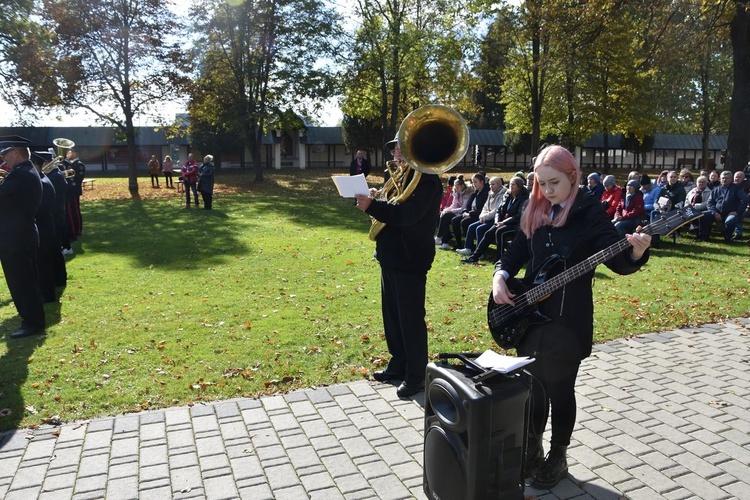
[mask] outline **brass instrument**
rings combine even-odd
[[[73,178],[76,174],[75,170],[71,169],[67,169],[62,171],[63,177],[66,179]]]
[[[388,161],[385,165],[391,176],[375,197],[391,203],[399,203],[405,201],[412,194],[419,182],[422,173],[439,175],[450,170],[464,157],[469,147],[469,132],[465,121],[460,114],[450,107],[439,105],[426,105],[413,111],[402,121],[397,134],[398,145],[404,161]],[[385,223],[373,219],[368,237],[374,241],[381,230],[385,227]]]
[[[63,138],[57,138],[53,140],[53,144],[57,146],[58,156],[56,157],[49,163],[42,168],[43,173],[47,174],[57,168],[62,164],[65,159],[66,149],[69,150],[75,146],[75,142],[69,139]],[[65,177],[72,177],[72,175]]]
[[[0,184],[1,186],[5,179],[9,172],[8,171],[4,169],[0,169]]]

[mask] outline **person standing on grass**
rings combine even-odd
[[[431,267],[436,252],[433,237],[439,218],[439,208],[442,196],[442,183],[438,175],[422,173],[417,185],[411,196],[399,203],[389,203],[385,200],[372,198],[377,192],[371,188],[371,195],[356,195],[356,207],[377,220],[386,224],[376,237],[376,256],[381,268],[381,291],[382,311],[386,340],[391,357],[386,369],[374,373],[373,377],[378,381],[404,380],[397,389],[397,396],[404,398],[412,396],[424,390],[425,372],[428,360],[428,344],[425,306],[427,273]],[[393,150],[394,161],[405,163],[396,140],[387,143]],[[411,169],[410,176],[417,175],[415,171]]]
[[[214,186],[214,174],[213,155],[206,155],[204,158],[204,162],[200,167],[198,173],[199,180],[198,183],[198,190],[202,196],[205,210],[212,210],[212,202]]]
[[[192,189],[195,206],[198,207],[199,203],[197,191],[197,187],[198,167],[197,163],[194,159],[193,153],[189,153],[187,161],[183,165],[181,169],[181,173],[183,180],[186,199],[186,208],[190,208],[190,202],[191,200],[190,193]]]
[[[148,163],[148,166],[151,180],[152,188],[159,188],[159,162],[155,155],[152,155]]]
[[[517,346],[518,355],[536,358],[527,368],[534,377],[532,388],[532,413],[524,469],[538,488],[552,488],[567,474],[567,451],[576,419],[575,383],[581,361],[590,355],[592,350],[594,312],[592,287],[594,269],[559,288],[538,304],[539,311],[551,320],[546,323],[531,325]],[[516,296],[505,283],[526,266],[526,278],[533,278],[547,260],[556,255],[562,260],[548,269],[547,281],[604,249],[618,243],[620,237],[599,201],[578,187],[581,174],[580,168],[572,154],[562,146],[552,145],[542,150],[537,157],[534,168],[536,181],[527,206],[521,217],[519,233],[497,263],[493,279],[493,298],[495,303],[514,306]],[[638,233],[625,236],[632,247],[614,256],[604,264],[618,274],[635,273],[648,259],[648,249],[651,239],[650,235]],[[551,408],[552,413],[551,448],[544,462],[542,438]]]
[[[173,173],[173,162],[170,156],[168,154],[164,159],[162,165],[162,172],[165,178],[165,188],[174,188],[172,175]]]
[[[27,139],[17,136],[0,137],[0,154],[10,170],[0,188],[0,261],[11,297],[22,320],[20,329],[10,335],[11,340],[44,333],[46,323],[37,269],[37,255],[39,243],[39,236],[35,220],[35,215],[41,203],[42,197],[42,186],[39,174],[31,163]]]

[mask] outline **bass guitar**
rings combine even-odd
[[[515,295],[514,299],[515,305],[496,304],[491,292],[487,308],[488,325],[495,341],[502,349],[510,349],[516,347],[529,327],[550,321],[550,319],[539,312],[536,304],[546,298],[553,292],[571,281],[584,275],[630,247],[629,241],[625,238],[546,281],[546,275],[562,258],[558,255],[552,255],[545,260],[536,272],[531,274],[533,278],[528,285],[519,279],[511,278],[506,283],[511,293]],[[702,213],[689,206],[669,213],[640,230],[642,233],[667,236],[679,228],[701,217]]]

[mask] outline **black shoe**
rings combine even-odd
[[[395,372],[387,370],[377,371],[373,373],[373,377],[376,381],[385,383],[394,380],[404,380],[404,373]]]
[[[18,330],[10,335],[10,339],[15,339],[27,337],[36,335],[44,333],[44,329],[32,328],[23,328],[23,327]]]
[[[532,476],[533,472],[541,466],[544,460],[544,456],[542,443],[540,439],[531,435],[527,441],[527,446],[524,461],[524,477],[527,478]]]
[[[568,468],[566,457],[567,450],[566,446],[553,445],[543,464],[541,466],[534,479],[534,486],[540,488],[550,489],[557,485],[567,474]]]
[[[396,392],[398,397],[403,398],[407,398],[415,395],[419,393],[424,391],[425,387],[424,381],[416,383],[411,383],[404,381],[399,386]]]
[[[472,255],[461,260],[462,263],[469,264],[473,264],[478,263],[479,259]]]

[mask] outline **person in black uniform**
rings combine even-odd
[[[42,195],[41,202],[35,216],[36,223],[39,236],[39,246],[37,254],[37,266],[40,286],[43,302],[47,303],[56,302],[57,298],[55,287],[52,257],[56,242],[55,235],[55,230],[52,212],[56,194],[53,184],[42,171],[42,166],[46,161],[43,156],[45,152],[40,153],[34,152],[31,155],[31,160],[40,176],[42,184]]]
[[[428,359],[428,343],[425,319],[426,278],[435,256],[434,234],[438,224],[440,203],[442,198],[442,183],[438,175],[422,173],[419,182],[411,195],[400,203],[391,203],[365,195],[356,195],[357,207],[385,225],[376,237],[376,257],[381,267],[381,294],[383,319],[386,341],[391,357],[386,370],[374,372],[374,378],[379,381],[403,380],[397,390],[398,397],[409,397],[424,390],[425,371]],[[394,140],[387,144],[394,146],[394,160],[404,162],[400,150]]]
[[[85,166],[78,156],[78,152],[74,149],[67,151],[66,167],[74,170],[75,174],[72,178],[68,179],[68,188],[66,196],[66,233],[63,239],[63,253],[67,255],[73,255],[72,244],[82,233],[82,216],[80,208],[80,198],[82,195],[82,187],[85,176]]]
[[[39,175],[29,159],[28,140],[17,136],[0,137],[0,153],[10,170],[0,188],[0,260],[11,296],[22,320],[20,329],[11,334],[10,338],[19,338],[43,333],[46,325],[44,312],[37,271],[37,254],[39,238],[35,221],[35,215],[41,202],[42,194],[42,185]]]
[[[530,326],[517,347],[518,355],[536,358],[527,368],[535,379],[532,389],[532,410],[529,441],[525,469],[528,474],[538,467],[534,480],[535,487],[552,488],[567,474],[567,452],[576,418],[575,382],[581,361],[591,354],[593,339],[593,305],[592,282],[594,274],[592,270],[563,285],[538,304],[539,311],[549,318],[549,322]],[[599,201],[578,186],[580,181],[580,168],[571,153],[561,146],[553,145],[542,150],[536,159],[534,168],[535,180],[528,204],[521,217],[520,230],[510,246],[497,263],[493,281],[493,298],[496,303],[514,305],[514,296],[505,282],[526,266],[526,278],[534,277],[544,261],[556,254],[563,259],[548,271],[547,280],[587,259],[597,252],[617,243],[620,237]],[[636,233],[625,236],[632,247],[604,263],[607,267],[620,274],[631,274],[648,261],[648,248],[652,239],[649,234]],[[551,407],[552,413],[551,449],[543,463],[542,437]]]
[[[66,286],[67,280],[67,274],[65,257],[62,253],[62,248],[64,233],[66,229],[66,200],[68,185],[66,180],[61,170],[57,167],[50,170],[46,175],[53,185],[55,189],[55,196],[52,208],[52,215],[55,233],[54,236],[55,240],[51,255],[54,281],[55,287],[62,287]],[[43,168],[52,161],[54,154],[50,151],[39,151],[34,153],[39,155],[44,159]]]

